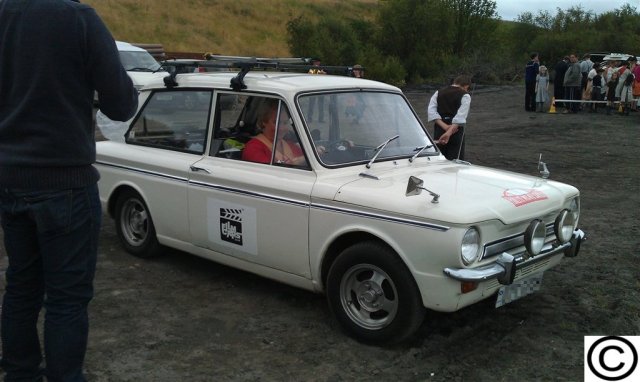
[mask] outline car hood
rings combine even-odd
[[[578,190],[573,186],[541,178],[478,166],[447,162],[376,172],[377,179],[360,176],[356,179],[342,184],[335,195],[334,201],[385,211],[389,213],[415,217],[454,224],[470,224],[494,219],[498,219],[507,224],[539,217],[560,209],[567,198],[578,195]],[[439,195],[438,203],[432,203],[433,197],[424,189],[420,195],[406,196],[408,181],[412,175],[424,181],[423,187]]]

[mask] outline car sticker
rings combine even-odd
[[[256,209],[211,198],[208,198],[207,205],[208,239],[217,244],[241,250],[252,255],[257,255],[257,218]]]
[[[530,189],[531,190],[515,189],[508,189],[503,192],[503,198],[512,203],[515,207],[519,207],[533,202],[544,200],[548,198],[544,193],[538,190]]]

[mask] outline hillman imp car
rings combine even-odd
[[[368,343],[393,343],[409,338],[423,322],[426,308],[449,313],[486,299],[494,299],[496,308],[539,289],[544,272],[560,263],[564,257],[575,257],[585,236],[578,226],[580,205],[578,189],[546,178],[523,175],[445,159],[399,88],[378,82],[336,75],[315,75],[282,70],[280,64],[259,63],[241,65],[241,71],[175,74],[141,89],[139,111],[130,123],[123,142],[103,141],[97,143],[100,195],[105,209],[115,220],[118,235],[126,251],[140,257],[152,257],[170,247],[301,288],[325,294],[334,316],[349,335]],[[179,101],[189,96],[199,101],[188,107]],[[232,99],[235,107],[219,107]]]

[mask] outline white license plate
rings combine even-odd
[[[505,305],[518,299],[538,291],[541,287],[543,273],[541,272],[523,279],[517,280],[512,284],[501,287],[498,291],[495,308]]]

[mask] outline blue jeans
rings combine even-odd
[[[1,322],[2,356],[1,365],[6,374],[5,381],[41,381],[44,374],[49,382],[60,381],[85,381],[82,370],[87,343],[89,325],[87,308],[92,296],[97,254],[97,245],[102,213],[96,184],[82,188],[62,190],[34,191],[0,190],[0,215],[4,236],[4,243],[9,262],[6,274],[6,287],[3,301]],[[37,327],[39,313],[43,305],[45,309],[44,324],[44,339],[45,369],[41,368],[42,356]]]

